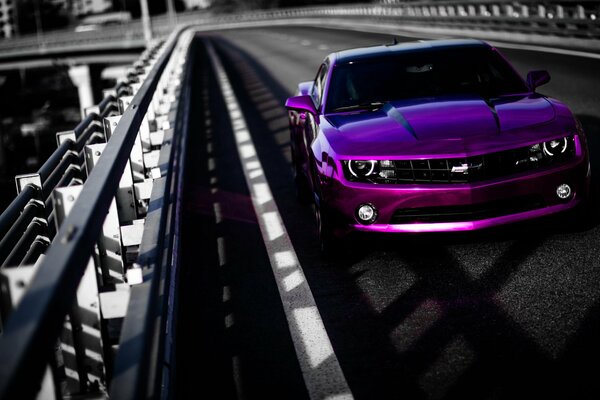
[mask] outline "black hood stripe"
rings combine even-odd
[[[382,107],[382,111],[386,113],[389,117],[397,122],[401,125],[417,140],[418,140],[416,133],[413,128],[410,124],[398,109],[393,106],[388,102]]]

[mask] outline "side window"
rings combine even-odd
[[[316,106],[319,107],[321,106],[324,86],[324,82],[327,74],[327,64],[322,64],[318,72],[313,85],[311,92],[311,96]]]

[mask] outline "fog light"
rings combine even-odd
[[[369,204],[364,204],[360,206],[359,207],[357,211],[357,215],[360,222],[364,224],[368,224],[372,223],[376,220],[377,216],[377,211],[373,205]]]
[[[569,185],[565,184],[562,184],[557,187],[556,192],[556,193],[559,198],[564,200],[569,198],[571,196],[572,192],[572,191]]]

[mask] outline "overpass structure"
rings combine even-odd
[[[597,390],[576,365],[587,357],[566,344],[572,341],[598,349],[590,337],[598,333],[598,265],[594,242],[595,232],[548,238],[540,233],[531,247],[525,239],[442,240],[408,245],[437,249],[421,261],[407,246],[397,257],[376,243],[374,254],[332,270],[316,260],[304,221],[307,213],[290,205],[287,177],[285,117],[281,108],[282,99],[293,92],[295,83],[315,72],[318,62],[295,67],[298,53],[316,59],[337,48],[381,39],[391,32],[407,40],[452,35],[472,35],[495,41],[529,66],[541,54],[574,84],[556,86],[557,96],[571,96],[575,84],[581,96],[597,82],[595,77],[566,70],[590,71],[600,57],[599,9],[596,2],[556,2],[452,1],[405,3],[386,0],[375,4],[278,10],[223,16],[184,14],[173,32],[166,21],[154,23],[158,40],[148,46],[126,76],[97,106],[86,108],[84,120],[71,131],[57,133],[57,150],[36,173],[16,176],[18,195],[0,218],[0,399],[49,398],[190,398],[193,376],[220,376],[224,398],[269,398],[282,389],[284,398],[343,399],[402,395],[429,397],[517,393],[512,383],[497,383],[486,368],[520,384],[526,379],[511,375],[535,368],[533,382],[549,376],[566,382],[524,390],[527,394],[564,393],[578,384],[585,395]],[[236,281],[240,297],[268,308],[271,316],[237,305],[255,319],[280,325],[273,337],[280,354],[251,356],[245,371],[232,356],[230,381],[207,369],[221,369],[219,357],[190,361],[183,348],[207,336],[193,337],[193,308],[186,304],[198,290],[189,278],[220,281],[213,275],[188,271],[211,264],[230,269],[217,299],[228,304]],[[74,37],[68,32],[0,44],[0,63],[27,63],[46,58],[91,57],[96,52],[143,48],[140,25]],[[530,254],[544,254],[543,271],[575,272],[570,259],[556,265],[556,250],[583,240],[589,248],[571,257],[586,275],[543,286],[562,293],[559,301],[546,301],[526,313],[520,299],[510,300],[513,290],[523,297],[536,290],[539,277],[528,276]],[[586,130],[600,134],[593,101],[572,97]],[[364,332],[352,316],[379,327],[396,318],[402,322],[388,331]],[[252,287],[242,282],[253,257],[264,267]],[[330,286],[353,280],[360,290],[344,286],[333,296]],[[232,178],[215,167],[217,161],[238,174]],[[487,256],[506,248],[489,269]],[[220,323],[229,330],[234,323],[229,312]],[[431,271],[429,265],[445,264],[446,272]],[[281,379],[270,381],[259,369],[263,368]],[[259,348],[272,352],[268,344],[255,337]],[[231,241],[222,233],[231,219]],[[377,378],[364,371],[363,362],[376,371]],[[218,160],[216,146],[230,149]],[[596,153],[597,139],[591,138],[592,158]],[[553,330],[561,328],[573,336],[562,336]],[[192,224],[206,221],[214,230]],[[401,266],[391,274],[389,263]],[[294,78],[283,88],[278,82]],[[472,258],[480,245],[485,251]],[[457,378],[449,370],[465,373]]]

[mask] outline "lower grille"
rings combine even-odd
[[[545,207],[545,203],[541,196],[535,195],[529,195],[496,201],[467,205],[402,209],[396,210],[391,219],[390,224],[423,223],[450,222],[475,221],[539,209]]]

